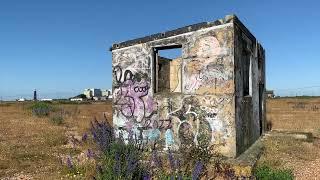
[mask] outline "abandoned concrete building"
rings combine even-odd
[[[111,46],[113,69],[113,121],[115,128],[125,136],[132,132],[144,141],[152,142],[157,141],[161,148],[178,150],[183,144],[198,144],[200,140],[214,145],[221,154],[227,157],[236,157],[246,150],[264,133],[265,127],[265,53],[263,48],[256,39],[235,15],[229,15],[224,18],[211,22],[206,22],[188,26],[173,30],[115,44]],[[177,50],[172,53],[165,53],[172,50]],[[171,57],[176,53],[177,57]]]

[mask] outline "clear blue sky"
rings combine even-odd
[[[220,0],[199,0],[195,1],[177,0],[164,0],[160,1],[144,0],[119,0],[113,1],[97,0],[0,0],[0,11],[0,96],[11,97],[30,95],[33,89],[37,88],[41,96],[66,96],[79,93],[85,88],[93,87],[102,88],[110,88],[112,83],[111,72],[111,54],[108,50],[112,43],[126,40],[172,29],[187,25],[205,21],[212,21],[234,12],[241,20],[261,42],[266,50],[267,56],[267,88],[272,89],[292,89],[311,86],[320,86],[320,61],[319,57],[320,49],[320,5],[319,1],[281,1],[277,0],[259,1],[232,0],[228,1]]]

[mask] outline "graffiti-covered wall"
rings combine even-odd
[[[142,142],[152,143],[157,142],[158,146],[164,149],[171,149],[178,150],[183,145],[198,144],[201,139],[215,145],[219,152],[228,157],[235,157],[237,153],[237,137],[235,87],[235,72],[234,56],[235,44],[234,15],[215,22],[195,25],[114,45],[112,49],[113,67],[113,121],[117,131],[125,136],[134,133]],[[166,62],[155,56],[157,47],[181,46],[182,54],[178,61]],[[158,79],[165,79],[171,77],[176,77],[166,82],[162,82],[165,91],[156,91],[154,86],[159,86]],[[161,62],[162,69],[160,70],[155,67]],[[171,84],[176,84],[172,90]],[[167,71],[168,74],[159,74]]]

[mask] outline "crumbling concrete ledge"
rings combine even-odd
[[[266,137],[290,137],[298,140],[302,140],[310,142],[314,142],[313,141],[314,138],[312,133],[310,132],[299,132],[295,131],[279,130],[273,130],[265,134]]]
[[[224,160],[223,161],[224,164],[230,165],[231,170],[233,170],[234,171],[236,176],[238,177],[247,178],[252,178],[253,176],[253,171],[257,162],[259,159],[264,149],[264,146],[263,141],[264,137],[261,137],[248,149],[246,151],[236,158],[228,158]]]

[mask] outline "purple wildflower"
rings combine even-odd
[[[130,151],[126,154],[126,158],[125,161],[127,162],[126,173],[126,177],[129,177],[133,175],[133,173],[137,171],[137,167],[139,166],[139,158],[138,160],[137,152],[133,150],[134,151]]]
[[[143,180],[151,180],[151,176],[149,175],[145,175],[143,178]]]
[[[192,174],[192,180],[196,180],[199,179],[200,175],[201,175],[203,168],[203,163],[199,161],[198,161],[195,166]]]
[[[233,179],[237,176],[235,176],[235,173],[229,166],[225,172],[224,171],[225,177],[232,179]],[[245,179],[244,177],[243,179]]]
[[[87,157],[90,158],[94,158],[95,154],[91,149],[88,149],[87,152]]]
[[[72,169],[73,167],[72,159],[71,156],[68,156],[67,159],[67,163],[66,161],[68,168]]]
[[[162,167],[162,163],[161,159],[158,155],[158,152],[155,150],[153,150],[152,155],[152,163],[156,164],[155,165],[155,167]]]
[[[169,150],[168,155],[168,157],[170,165],[172,171],[175,171],[176,165],[175,167],[175,162],[173,154],[171,150]]]
[[[85,134],[82,136],[82,141],[85,142],[88,138],[88,134],[87,133],[83,133]]]
[[[99,147],[102,152],[105,152],[110,150],[110,146],[111,142],[113,142],[115,138],[114,133],[113,127],[106,121],[100,122],[95,119],[91,123],[91,132],[93,136],[94,141],[98,144]]]
[[[121,167],[120,157],[118,153],[116,151],[115,157],[115,161],[114,172],[116,175],[120,175],[121,168],[120,165]]]

